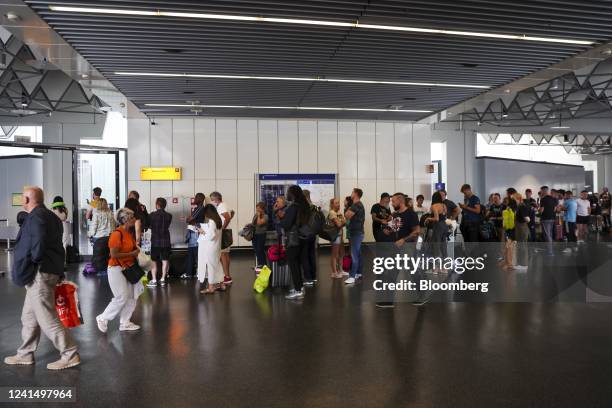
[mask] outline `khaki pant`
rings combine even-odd
[[[22,337],[23,343],[17,351],[18,355],[32,357],[38,346],[41,330],[50,339],[54,346],[60,353],[62,358],[68,360],[77,355],[77,345],[59,319],[55,306],[55,298],[54,289],[59,280],[59,275],[38,272],[33,282],[26,286],[26,295],[21,317],[22,323]]]

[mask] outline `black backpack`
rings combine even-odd
[[[320,234],[323,230],[323,228],[326,222],[325,216],[321,210],[321,208],[311,204],[309,218],[307,223],[299,227],[299,232],[300,238],[305,239],[311,239]]]

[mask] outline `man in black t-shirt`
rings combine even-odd
[[[557,208],[559,204],[558,200],[550,195],[549,192],[548,186],[542,186],[541,190],[542,196],[540,200],[540,210],[541,221],[543,232],[543,237],[546,242],[552,243],[553,239],[553,231]]]
[[[523,201],[528,207],[530,210],[530,214],[529,216],[530,220],[528,224],[529,232],[529,241],[533,242],[536,240],[535,221],[535,216],[537,209],[537,201],[533,198],[533,194],[531,189],[525,189],[525,198]]]
[[[390,199],[390,195],[386,192],[381,194],[379,202],[373,205],[371,209],[372,223],[373,234],[374,238],[377,242],[383,240],[381,236],[381,232],[384,225],[386,225],[390,218],[391,214],[389,207]]]
[[[380,244],[385,246],[385,255],[389,257],[395,256],[398,253],[402,254],[407,253],[411,256],[414,248],[405,244],[408,242],[416,242],[419,236],[420,230],[418,215],[412,209],[408,207],[403,193],[395,193],[391,199],[392,206],[395,211],[387,224],[383,229],[381,237],[388,244]],[[378,301],[376,303],[376,307],[393,307],[394,292],[387,290],[377,292]],[[384,283],[396,283],[399,271],[394,269],[383,272],[381,277]],[[421,276],[421,270],[416,273],[411,275],[411,278],[417,282],[417,289]],[[420,300],[414,304],[421,305],[425,303],[425,300]]]

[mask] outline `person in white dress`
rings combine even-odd
[[[198,226],[199,239],[198,237],[198,279],[202,284],[206,279],[208,282],[208,287],[200,292],[206,294],[211,294],[218,290],[225,291],[224,276],[223,268],[220,261],[221,251],[221,240],[223,223],[215,207],[208,203],[204,208],[204,222]]]

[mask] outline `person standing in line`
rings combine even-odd
[[[139,216],[139,212],[140,204],[136,198],[128,198],[124,204],[124,208],[130,209],[133,213],[135,220],[134,227],[134,231],[136,243],[140,248],[140,246],[145,230],[145,225],[146,223],[142,216]]]
[[[578,209],[577,200],[573,196],[572,190],[567,190],[564,194],[563,211],[564,209],[564,222],[566,223],[568,247],[562,252],[566,253],[570,253],[574,249],[578,249],[574,246],[577,242],[577,237],[576,233],[577,227],[577,207]]]
[[[352,204],[346,212],[345,215],[346,219],[350,221],[349,227],[350,237],[351,259],[352,259],[350,275],[344,282],[346,284],[353,284],[362,277],[362,270],[361,247],[364,237],[365,208],[361,200],[363,193],[362,189],[354,188],[351,195]]]
[[[302,299],[304,295],[301,265],[301,254],[305,244],[304,240],[300,238],[299,227],[307,224],[310,216],[309,205],[304,196],[302,189],[296,185],[292,185],[287,189],[286,197],[288,204],[281,217],[281,222],[286,240],[286,259],[292,277],[293,287],[285,299],[292,300]]]
[[[138,205],[136,214],[135,214],[137,218],[142,219],[147,219],[149,214],[145,205],[140,202],[140,196],[138,192],[134,190],[133,190],[128,193],[128,199],[134,199],[138,201]],[[149,227],[145,227],[146,230]]]
[[[285,197],[281,195],[277,197],[275,203],[273,207],[273,222],[277,235],[278,240],[278,244],[283,244],[283,231],[280,220],[281,220],[281,213],[285,210],[286,206],[286,202]]]
[[[584,243],[587,237],[588,233],[588,227],[590,222],[591,214],[591,204],[588,198],[588,191],[584,190],[580,192],[580,198],[576,200],[577,208],[577,243]]]
[[[330,201],[330,209],[327,218],[327,222],[334,225],[338,230],[338,235],[335,241],[331,242],[331,277],[336,279],[343,278],[342,269],[342,259],[344,255],[343,229],[346,223],[343,213],[340,210],[340,201],[336,198],[332,198]]]
[[[521,271],[527,270],[528,266],[528,248],[527,244],[530,235],[529,224],[531,222],[532,212],[532,208],[531,204],[525,202],[522,195],[517,192],[512,195],[512,199],[517,203],[517,208],[515,218],[515,234],[517,249],[517,255],[515,269]]]
[[[609,232],[611,225],[611,215],[612,197],[609,191],[608,187],[604,187],[599,197],[600,201],[603,223],[604,231]]]
[[[548,243],[549,254],[552,254],[552,247],[554,227],[557,208],[559,204],[558,200],[549,193],[549,186],[542,186],[541,189],[540,207],[539,207],[544,241]]]
[[[464,203],[458,205],[462,209],[461,232],[463,236],[464,242],[479,242],[479,225],[481,221],[480,208],[480,200],[472,191],[470,184],[464,184],[459,191],[464,195]]]
[[[420,235],[420,230],[419,219],[412,206],[409,206],[409,199],[404,193],[395,193],[391,198],[391,205],[395,211],[392,215],[391,219],[383,229],[383,240],[389,244],[385,244],[385,251],[389,251],[389,256],[396,256],[402,254],[407,254],[412,257],[414,253],[414,248],[406,245],[409,242],[416,242]],[[382,308],[387,308],[394,307],[394,292],[382,291],[378,295],[376,306]],[[382,279],[388,283],[395,283],[399,272],[397,269],[383,272]],[[421,295],[418,282],[421,278],[421,270],[410,276],[417,281],[417,292]],[[420,306],[427,302],[427,299],[420,296],[412,303],[417,306]]]
[[[223,223],[217,209],[211,204],[206,204],[203,209],[204,219],[204,223],[197,225],[199,236],[198,241],[198,278],[201,285],[207,280],[209,286],[199,292],[203,294],[211,294],[217,291],[224,291],[226,288],[224,281],[223,269],[221,263],[221,238]]]
[[[197,227],[204,222],[204,207],[206,196],[202,193],[197,193],[194,198],[195,208],[192,208],[191,215],[186,218],[187,226],[186,236],[185,240],[188,245],[188,250],[184,273],[179,277],[182,279],[191,279],[196,277],[196,270],[198,251],[198,236]]]
[[[414,207],[414,211],[415,211],[420,220],[423,215],[427,213],[429,213],[430,209],[424,206],[424,197],[422,194],[418,194],[416,198],[417,205]]]
[[[503,226],[503,214],[504,206],[501,201],[501,197],[499,193],[492,193],[492,201],[486,214],[486,218],[493,223],[494,228],[495,227],[497,235],[497,240],[502,243],[501,246],[501,255],[498,260],[501,261],[504,259],[505,245],[505,234]]]
[[[445,206],[446,206],[447,210],[447,218],[451,220],[457,220],[458,217],[460,213],[460,209],[459,208],[455,203],[447,198],[447,192],[444,190],[440,190],[441,197]]]
[[[223,223],[222,229],[225,230],[232,231],[228,227],[234,215],[234,211],[228,211],[226,204],[222,200],[222,195],[218,192],[215,191],[210,194],[211,203],[215,206]],[[226,248],[221,248],[221,263],[223,267],[224,275],[224,282],[227,286],[233,282],[230,272],[230,245]]]
[[[48,337],[61,355],[60,360],[46,365],[49,370],[59,370],[77,366],[81,362],[77,346],[57,315],[55,297],[55,287],[64,275],[64,263],[65,255],[62,243],[63,228],[59,218],[44,206],[44,191],[38,187],[25,187],[22,196],[22,206],[28,214],[17,236],[13,257],[12,278],[16,285],[27,288],[21,317],[22,325],[22,345],[17,349],[17,354],[3,359],[6,365],[31,365],[35,363],[34,354],[38,347],[41,331]]]
[[[153,262],[151,273],[152,275],[152,280],[148,282],[147,287],[157,287],[158,268],[160,261],[162,266],[162,274],[159,282],[161,286],[165,286],[170,264],[171,246],[171,241],[169,229],[172,221],[172,215],[164,210],[167,206],[167,201],[160,197],[156,199],[156,211],[149,214],[149,223],[151,230],[151,258]]]
[[[381,235],[383,227],[386,225],[391,217],[391,212],[389,208],[390,199],[390,195],[385,192],[381,194],[379,202],[373,205],[371,209],[370,213],[372,217],[372,224],[373,236],[376,242],[384,239]]]
[[[62,242],[64,250],[66,254],[67,247],[71,244],[71,235],[72,235],[70,222],[68,221],[69,215],[63,199],[61,196],[56,196],[53,201],[51,208],[53,212],[57,215],[62,223]],[[66,256],[65,258],[65,265],[66,263]]]
[[[448,227],[446,224],[446,214],[447,210],[442,198],[441,192],[435,192],[432,197],[432,204],[430,210],[431,216],[426,219],[425,223],[432,231],[432,236],[431,240],[433,245],[433,256],[443,259],[447,258],[447,245]],[[434,267],[433,272],[435,274],[447,272],[442,264],[441,268]]]
[[[351,196],[346,196],[343,203],[343,209],[342,213],[345,221],[345,226],[344,230],[346,235],[346,241],[348,245],[348,253],[350,257],[350,232],[349,230],[350,220],[346,219],[345,215],[348,210],[353,204]],[[349,276],[349,272],[345,271],[342,269],[341,273],[343,277]],[[346,249],[343,244],[342,252],[345,254],[346,253]]]
[[[127,208],[122,208],[117,213],[117,222],[120,226],[110,234],[109,241],[110,257],[108,265],[108,281],[113,297],[103,312],[96,317],[97,326],[102,333],[106,333],[108,329],[108,322],[120,316],[119,331],[136,331],[141,327],[130,320],[137,304],[137,298],[142,289],[142,283],[133,284],[127,281],[122,271],[136,264],[140,250],[136,243],[134,236],[134,230],[137,220],[133,211]]]
[[[109,236],[112,231],[116,228],[116,222],[113,216],[113,214],[109,207],[106,199],[100,198],[98,201],[98,206],[93,214],[92,220],[88,229],[88,235],[93,245],[97,239]]]
[[[92,196],[92,200],[88,202],[89,206],[86,212],[86,217],[85,217],[88,221],[92,219],[93,213],[97,208],[99,199],[101,198],[102,190],[100,187],[96,187],[93,189]]]
[[[302,255],[302,266],[304,274],[304,286],[308,286],[310,287],[315,285],[317,281],[317,262],[316,251],[317,235],[315,234],[314,236],[304,237],[304,243]],[[308,204],[311,215],[316,207],[312,202],[310,196],[310,191],[304,188],[303,193]]]
[[[531,189],[525,189],[525,197],[523,201],[530,210],[530,214],[529,216],[530,220],[528,224],[529,232],[529,241],[534,242],[536,241],[536,225],[535,218],[537,210],[537,201],[533,198],[533,194]]]
[[[259,202],[256,206],[256,212],[253,218],[252,222],[255,227],[255,232],[253,236],[253,246],[255,251],[257,267],[261,267],[266,265],[266,261],[265,246],[268,221],[268,216],[265,212],[266,206],[264,202]]]
[[[515,261],[514,257],[516,246],[516,226],[517,202],[513,199],[507,196],[505,196],[502,202],[504,209],[502,213],[502,223],[505,235],[504,248],[504,255],[503,260],[500,264],[502,270],[507,271],[515,270]]]

